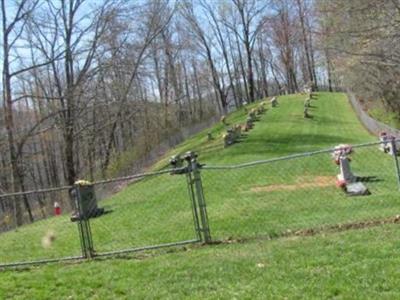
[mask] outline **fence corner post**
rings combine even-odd
[[[211,243],[212,241],[208,219],[207,209],[204,194],[202,183],[201,174],[200,175],[201,166],[197,160],[197,155],[193,152],[188,152],[185,156],[188,162],[189,162],[190,170],[193,174],[193,178],[195,193],[197,200],[197,205],[199,209],[201,225],[200,232],[201,230],[201,237],[203,241],[207,244]]]

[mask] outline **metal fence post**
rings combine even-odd
[[[399,163],[397,155],[397,152],[396,139],[393,138],[391,141],[392,153],[394,160],[396,172],[398,184],[399,184],[399,190],[400,188],[400,170]]]
[[[76,206],[78,210],[78,219],[77,221],[80,238],[82,253],[83,257],[88,258],[93,258],[94,254],[93,244],[89,218],[85,213],[83,208],[80,188],[80,184],[75,184],[73,189],[74,189],[75,196],[76,202]]]
[[[190,171],[190,168],[188,168],[188,172],[186,172],[186,176],[187,182],[188,191],[191,203],[193,220],[194,224],[194,228],[197,235],[198,240],[202,240],[198,212],[198,210],[196,202],[196,198],[193,185],[194,182]]]
[[[193,175],[193,181],[195,190],[195,194],[197,199],[197,205],[199,210],[200,216],[201,226],[200,230],[202,239],[205,243],[211,243],[212,240],[211,237],[208,219],[207,209],[204,195],[201,176],[200,171],[201,167],[197,161],[197,156],[194,152],[189,152],[186,156],[189,162],[190,168]]]

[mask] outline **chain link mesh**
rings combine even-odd
[[[353,152],[345,157],[351,159],[348,174],[352,175],[352,183],[357,182],[368,190],[367,195],[351,196],[337,176],[341,171],[332,155],[333,149],[322,150],[261,161],[255,161],[239,165],[205,166],[198,171],[199,166],[194,157],[189,166],[173,170],[167,170],[100,181],[90,185],[94,190],[96,205],[90,212],[90,222],[93,256],[111,255],[120,253],[202,241],[207,241],[204,229],[210,227],[212,240],[236,239],[263,236],[272,237],[310,230],[319,230],[333,226],[348,226],[396,218],[398,212],[399,173],[397,157],[383,151],[380,142],[353,146]],[[56,189],[1,195],[0,226],[1,232],[0,265],[5,265],[82,258],[82,237],[79,233],[78,228],[82,206],[74,203],[70,186]],[[80,201],[87,196],[81,193]],[[209,215],[200,214],[202,210]]]
[[[171,175],[167,173],[158,175],[147,175],[131,180],[122,180],[109,183],[102,183],[94,184],[99,207],[104,208],[105,214],[91,220],[91,227],[94,247],[97,254],[139,248],[151,245],[158,245],[197,239],[193,223],[191,204],[188,194],[186,179],[186,175]]]
[[[390,217],[398,213],[398,193],[399,189],[395,166],[394,157],[379,150],[379,145],[376,144],[357,148],[351,156],[351,171],[356,178],[356,182],[361,182],[369,191],[371,195],[359,196],[349,196],[343,188],[337,186],[340,169],[332,159],[332,151],[318,152],[275,161],[255,163],[238,168],[218,166],[208,166],[202,173],[205,196],[207,201],[211,228],[214,238],[225,239],[263,235],[274,236],[301,230],[346,223],[359,222]]]
[[[6,208],[0,216],[1,224],[1,229],[0,264],[10,264],[18,262],[31,261],[54,260],[73,258],[79,258],[81,255],[81,250],[79,236],[77,226],[70,221],[70,214],[73,209],[73,205],[70,200],[67,189],[60,189],[52,191],[31,193],[22,193],[10,196],[4,195],[0,198]],[[60,210],[56,212],[55,204]]]

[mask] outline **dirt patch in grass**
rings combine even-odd
[[[244,243],[259,240],[271,240],[283,238],[291,239],[291,240],[299,238],[304,237],[314,236],[318,234],[326,234],[335,233],[352,230],[359,230],[381,226],[389,224],[400,224],[400,215],[396,215],[396,216],[379,219],[359,221],[357,222],[346,223],[327,225],[313,228],[309,228],[296,230],[291,230],[289,229],[285,231],[271,235],[265,235],[249,237],[239,238],[229,237],[224,240],[215,240],[210,244],[223,244]]]
[[[298,182],[291,184],[277,184],[261,186],[255,186],[251,188],[251,192],[259,192],[284,191],[291,191],[301,189],[335,186],[336,177],[332,176],[316,176],[318,177],[309,178],[308,177],[306,181],[304,178],[299,178]]]

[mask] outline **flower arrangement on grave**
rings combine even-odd
[[[353,153],[353,149],[351,145],[347,144],[342,144],[335,146],[332,155],[332,157],[335,163],[338,165],[340,164],[340,157],[343,156],[347,156]],[[348,157],[349,161],[351,161],[350,157],[349,159]]]

